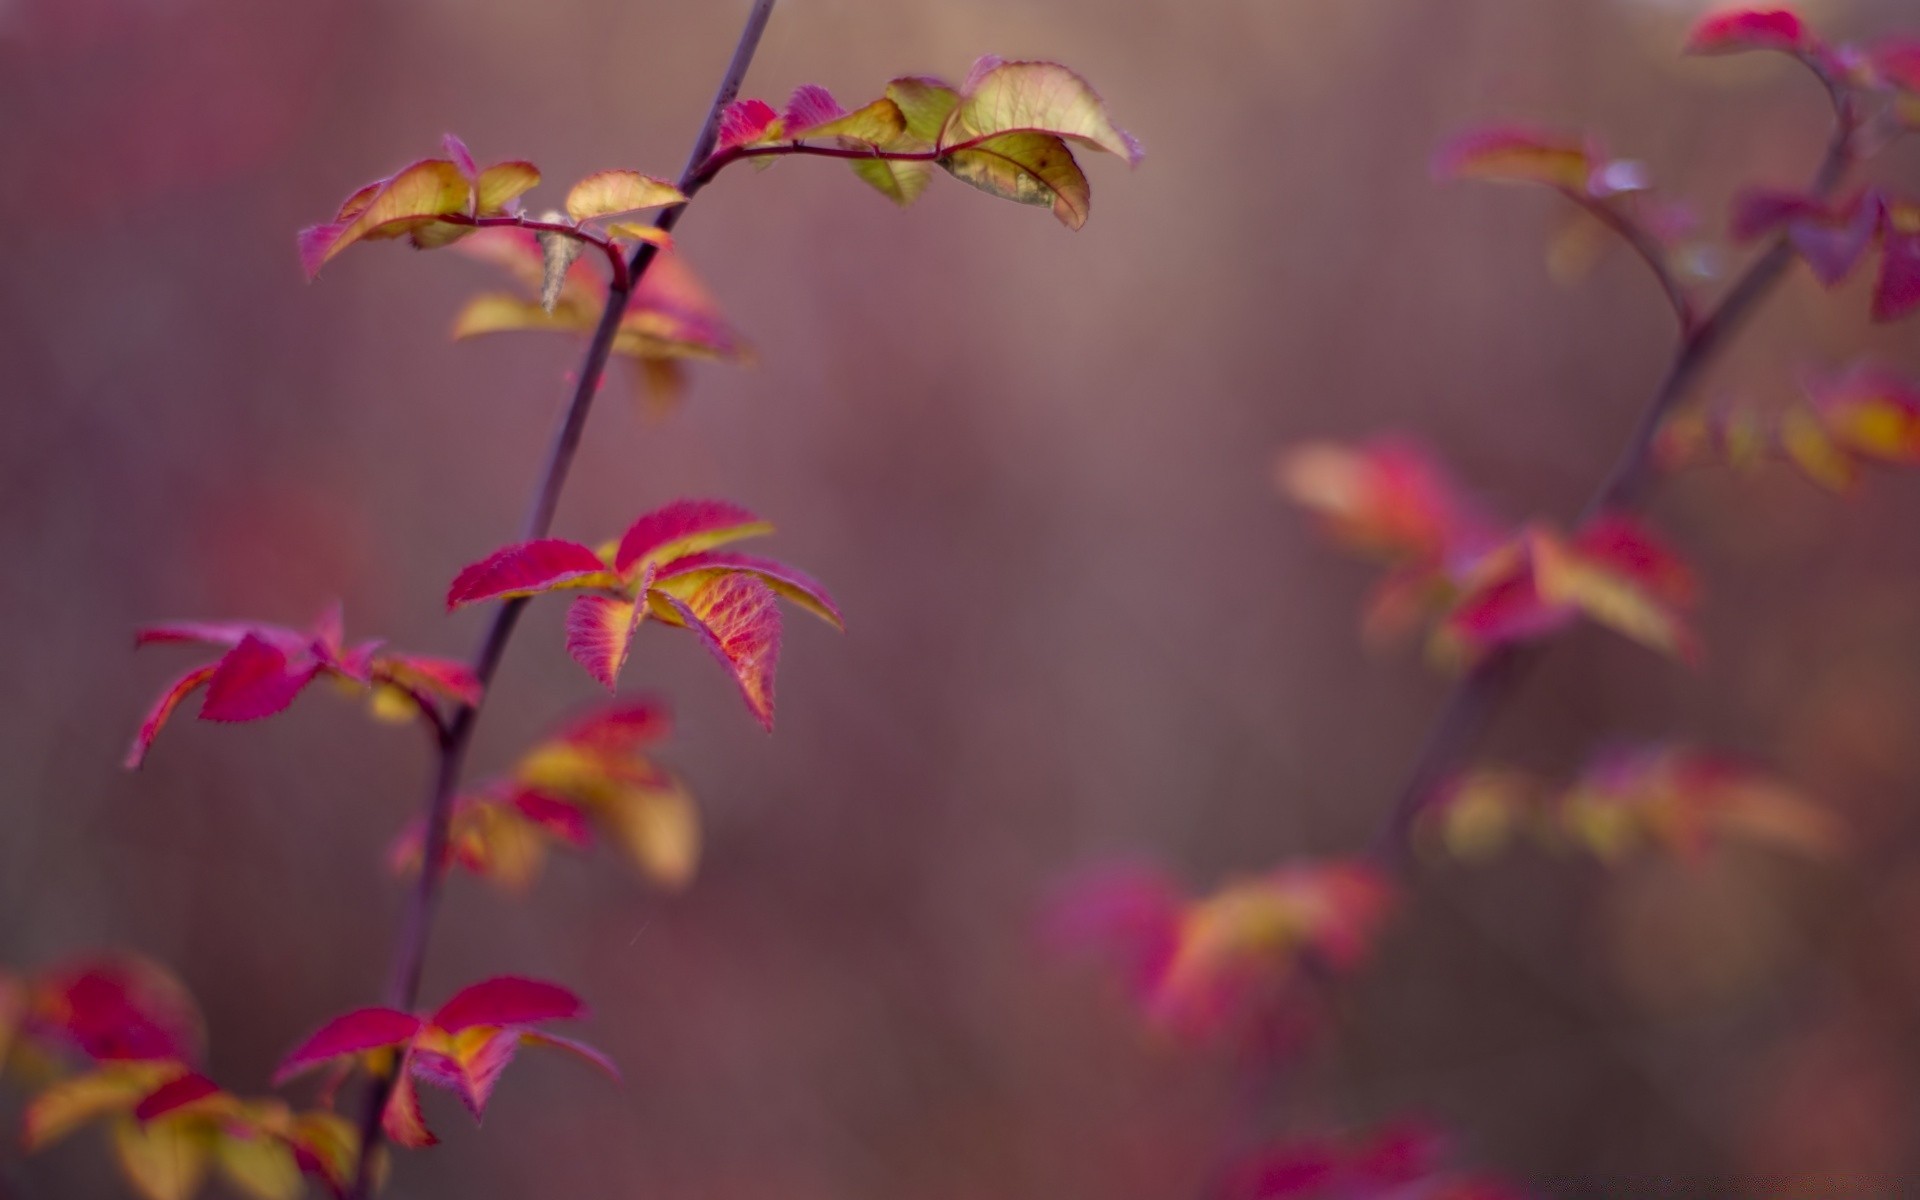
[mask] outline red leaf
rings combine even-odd
[[[771,532],[771,526],[740,506],[725,501],[682,499],[639,517],[624,533],[615,556],[614,567],[623,578],[644,559],[664,561],[711,548],[721,543]]]
[[[1882,322],[1895,320],[1920,307],[1920,232],[1898,232],[1890,228],[1883,238],[1883,255],[1881,272],[1876,286],[1872,311],[1873,319]]]
[[[483,690],[481,683],[465,663],[435,657],[410,655],[384,655],[373,664],[373,670],[387,681],[469,705],[478,704]]]
[[[463,569],[452,583],[446,600],[448,610],[479,601],[531,595],[575,583],[606,572],[605,564],[591,548],[561,539],[544,539],[508,546]]]
[[[174,682],[163,694],[143,722],[124,760],[125,768],[131,770],[139,768],[157,735],[175,710],[186,697],[213,677],[216,667],[209,665],[189,671]]]
[[[232,647],[251,634],[262,635],[268,631],[266,627],[240,622],[175,622],[166,624],[144,627],[136,631],[135,648],[156,644],[196,643]]]
[[[240,722],[263,718],[284,710],[319,670],[318,662],[308,661],[295,666],[286,652],[266,642],[259,635],[250,633],[221,659],[207,685],[207,693],[199,714],[201,719],[226,722]]]
[[[1873,62],[1881,77],[1896,88],[1904,92],[1920,94],[1920,37],[1897,37],[1882,41],[1873,51]]]
[[[678,558],[661,567],[654,580],[655,584],[702,572],[745,572],[755,575],[775,591],[844,631],[844,621],[837,606],[821,584],[807,575],[785,564],[770,559],[724,551],[703,551]]]
[[[592,824],[586,813],[572,801],[534,789],[521,789],[514,792],[510,801],[512,807],[536,825],[578,848],[584,849],[593,843]]]
[[[723,111],[719,125],[716,150],[725,150],[752,143],[761,139],[771,124],[778,119],[778,115],[772,107],[762,100],[750,99],[729,104]]]
[[[589,1009],[576,994],[556,984],[520,977],[502,976],[471,985],[455,995],[432,1017],[431,1024],[450,1035],[470,1027],[484,1025],[516,1026],[553,1020],[576,1019],[586,1016]]]
[[[618,755],[629,754],[667,737],[671,731],[671,714],[663,704],[653,701],[639,701],[595,712],[569,725],[557,735],[557,739],[570,745],[588,748],[600,753]]]
[[[770,733],[773,726],[775,671],[780,641],[779,613],[774,593],[755,576],[722,574],[697,590],[687,601],[659,592],[684,623],[698,635],[717,659],[733,673],[748,708]]]
[[[1707,16],[1694,29],[1687,40],[1685,52],[1691,54],[1717,54],[1759,50],[1776,50],[1793,54],[1810,46],[1809,34],[1801,18],[1788,9],[1755,9],[1725,11]]]
[[[143,1124],[201,1100],[220,1093],[218,1086],[205,1076],[197,1073],[188,1073],[167,1082],[141,1100],[133,1112],[135,1119]]]
[[[1573,540],[1572,547],[1583,557],[1637,583],[1651,595],[1670,605],[1686,608],[1697,600],[1698,584],[1693,572],[1685,560],[1634,519],[1622,514],[1614,513],[1601,515],[1583,528]]]
[[[137,955],[122,954],[76,961],[46,970],[32,984],[31,991],[36,1009],[45,1014],[54,1032],[83,1054],[97,1061],[174,1059],[184,1063],[199,1063],[204,1047],[204,1020],[191,994],[174,974],[158,964]]]
[[[393,1009],[368,1007],[335,1017],[284,1058],[273,1077],[275,1086],[331,1059],[372,1050],[399,1046],[411,1040],[423,1026],[419,1017]]]

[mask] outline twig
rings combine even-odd
[[[417,1003],[430,933],[440,897],[453,801],[482,702],[457,708],[447,724],[428,801],[422,861],[396,943],[385,999],[390,1006],[411,1012]],[[603,312],[586,349],[573,394],[557,428],[522,528],[523,539],[537,539],[548,532],[627,305],[660,247],[643,242],[625,265],[625,279],[615,274]],[[680,189],[689,199],[708,181],[699,172],[712,154],[723,109],[735,99],[769,19],[775,0],[756,0],[681,175]],[[382,1141],[381,1117],[398,1077],[392,1074],[370,1087],[360,1127],[360,1149],[348,1200],[365,1200],[371,1188],[374,1161]],[[500,606],[471,660],[473,672],[485,690],[492,681],[525,602],[523,597]],[[653,224],[663,232],[670,231],[685,211],[685,202],[662,211]]]

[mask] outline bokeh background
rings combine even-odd
[[[573,982],[599,1010],[584,1031],[626,1067],[621,1090],[565,1061],[528,1056],[476,1132],[448,1103],[430,1109],[447,1145],[398,1164],[392,1195],[941,1200],[1192,1197],[1241,1114],[1231,1062],[1148,1035],[1114,992],[1040,944],[1035,913],[1064,873],[1113,856],[1157,857],[1197,888],[1295,856],[1356,849],[1378,820],[1446,684],[1412,655],[1368,652],[1355,629],[1370,570],[1329,549],[1271,487],[1272,455],[1289,441],[1397,429],[1425,437],[1509,514],[1570,515],[1621,441],[1670,348],[1671,322],[1650,282],[1622,255],[1563,287],[1542,258],[1564,215],[1547,195],[1430,183],[1429,150],[1461,125],[1509,116],[1594,129],[1718,223],[1735,185],[1802,178],[1827,127],[1819,89],[1780,61],[1681,61],[1674,52],[1695,6],[1620,0],[786,0],[747,85],[773,99],[810,80],[858,102],[894,73],[962,75],[976,53],[1059,58],[1083,71],[1150,151],[1139,170],[1093,155],[1094,218],[1081,234],[943,179],[903,214],[824,161],[726,175],[684,221],[679,244],[759,350],[757,369],[700,368],[684,410],[649,424],[616,381],[594,415],[558,532],[591,540],[678,494],[733,496],[779,522],[778,553],[831,583],[850,632],[789,620],[776,737],[763,736],[691,638],[646,635],[627,674],[681,714],[668,757],[702,800],[709,852],[689,893],[659,896],[605,857],[557,866],[525,902],[456,878],[429,963],[428,997],[502,970]],[[577,351],[565,338],[446,339],[462,298],[496,281],[462,258],[373,246],[302,283],[291,238],[353,187],[463,134],[481,158],[532,157],[554,184],[607,165],[676,171],[747,5],[626,0],[0,0],[0,901],[0,962],[26,968],[97,946],[135,947],[176,966],[209,1011],[216,1076],[256,1092],[294,1037],[378,992],[400,903],[381,851],[419,802],[428,766],[417,738],[318,694],[259,727],[177,724],[137,777],[116,766],[142,710],[185,661],[129,651],[137,622],[187,616],[303,621],[338,595],[352,630],[422,651],[464,655],[484,618],[439,611],[447,579],[512,534]],[[1536,855],[1422,873],[1327,1049],[1306,1062],[1261,1117],[1277,1129],[1342,1128],[1415,1112],[1453,1131],[1461,1154],[1550,1195],[1898,1195],[1920,1176],[1920,538],[1920,479],[1883,474],[1840,501],[1785,472],[1695,474],[1660,488],[1653,515],[1707,575],[1706,666],[1691,673],[1600,633],[1568,637],[1498,720],[1489,750],[1560,773],[1612,735],[1691,739],[1761,757],[1850,823],[1859,849],[1836,868],[1751,851],[1609,874]],[[1799,368],[1868,352],[1920,369],[1913,324],[1869,331],[1860,287],[1822,294],[1798,275],[1707,388],[1779,403]],[[474,759],[493,769],[595,691],[562,651],[559,608],[536,605],[507,659]],[[4,1172],[19,1198],[118,1194],[101,1145],[82,1137]],[[1871,34],[1916,17],[1904,0],[1808,4],[1835,34]],[[1910,188],[1920,160],[1909,148],[1876,169]]]

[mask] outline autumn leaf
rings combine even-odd
[[[1539,184],[1586,196],[1599,161],[1588,142],[1565,135],[1515,126],[1496,126],[1469,131],[1446,144],[1435,156],[1433,170],[1437,178]]]
[[[512,545],[462,569],[448,589],[446,604],[448,611],[476,602],[531,596],[558,589],[604,586],[612,579],[606,563],[593,550],[573,542],[549,538]]]
[[[629,170],[605,170],[587,176],[574,185],[567,197],[565,204],[568,214],[576,222],[648,208],[683,203],[687,198],[677,187],[666,181]]]
[[[1789,53],[1797,53],[1812,46],[1814,42],[1802,19],[1795,13],[1786,9],[1743,8],[1714,13],[1704,18],[1694,28],[1686,41],[1686,53],[1698,55],[1734,53],[1755,50],[1774,50]]]
[[[467,212],[473,207],[474,183],[452,160],[428,159],[412,164],[394,176],[367,186],[348,198],[332,223],[303,229],[298,239],[302,264],[310,278],[341,251],[358,241],[402,236],[437,216]]]
[[[681,623],[690,628],[715,657],[732,674],[749,709],[770,733],[773,726],[774,706],[773,687],[780,640],[780,621],[773,591],[751,573],[723,573],[698,586],[685,600],[668,592],[659,592]]]

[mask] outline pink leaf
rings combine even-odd
[[[680,618],[735,677],[748,708],[770,733],[773,725],[775,672],[780,640],[779,612],[773,592],[754,575],[722,575],[699,588],[686,602],[657,590]]]
[[[157,644],[176,644],[183,643],[206,644],[231,648],[249,635],[270,636],[271,631],[290,635],[290,631],[272,631],[271,628],[242,622],[172,622],[164,624],[144,627],[136,631],[135,640],[136,648]]]
[[[657,585],[668,580],[702,572],[745,572],[755,575],[780,594],[844,631],[844,621],[838,608],[823,586],[807,575],[783,563],[759,557],[723,551],[702,551],[676,559],[661,567],[654,581]]]
[[[286,652],[250,633],[221,659],[207,685],[207,693],[199,714],[203,720],[239,722],[263,718],[284,710],[319,670],[318,663],[309,661],[295,667]]]
[[[547,1021],[582,1018],[589,1012],[583,1001],[574,993],[556,984],[520,977],[502,976],[471,985],[453,996],[432,1018],[432,1025],[449,1034],[478,1025],[515,1026]]]
[[[419,1017],[393,1009],[370,1007],[353,1011],[329,1021],[286,1057],[276,1070],[273,1081],[276,1086],[320,1064],[343,1056],[398,1046],[409,1042],[423,1026]]]
[[[185,698],[212,678],[217,668],[213,664],[189,671],[169,686],[143,722],[124,760],[125,767],[130,770],[139,768],[157,735],[174,711]]]
[[[1883,322],[1897,319],[1920,307],[1920,233],[1896,232],[1890,229],[1883,238],[1883,257],[1881,271],[1875,290],[1872,313],[1874,320]]]
[[[721,115],[716,150],[725,150],[759,141],[779,115],[765,101],[750,99],[729,104]]]
[[[521,1030],[518,1037],[522,1043],[560,1050],[573,1054],[600,1070],[617,1082],[621,1080],[621,1075],[617,1067],[608,1056],[584,1042],[536,1030]]]
[[[784,116],[785,136],[796,139],[804,137],[807,131],[816,126],[825,124],[846,113],[827,89],[818,85],[806,84],[799,87],[792,93]]]
[[[452,583],[446,601],[449,611],[477,601],[526,596],[560,587],[575,585],[607,571],[605,565],[591,548],[561,539],[543,539],[508,546],[463,569]]]
[[[462,139],[450,132],[443,136],[443,148],[448,158],[470,179],[477,177],[478,168],[468,148]]]
[[[1842,282],[1865,255],[1871,245],[1880,220],[1880,206],[1877,197],[1870,194],[1858,198],[1842,213],[1816,213],[1793,220],[1788,226],[1788,239],[1823,285],[1833,287]]]
[[[1799,52],[1811,43],[1804,21],[1796,14],[1786,9],[1739,9],[1708,15],[1694,29],[1686,42],[1685,52],[1691,54],[1718,54],[1757,50],[1776,50],[1789,53]]]
[[[610,691],[616,690],[618,676],[629,654],[632,639],[648,610],[646,603],[589,595],[576,599],[569,609],[566,621],[566,642],[569,655]]]
[[[1786,226],[1789,222],[1803,218],[1825,216],[1826,209],[1818,200],[1803,193],[1769,188],[1746,188],[1736,194],[1732,206],[1730,232],[1735,241],[1750,242]]]
[[[523,1037],[520,1030],[502,1029],[487,1037],[482,1044],[465,1057],[461,1065],[460,1084],[455,1090],[477,1122],[482,1118],[487,1102],[500,1076],[513,1059]]]
[[[386,681],[470,705],[478,704],[482,693],[482,685],[469,666],[461,662],[429,656],[405,655],[384,655],[372,667]]]
[[[771,527],[740,506],[725,501],[682,499],[639,517],[623,535],[614,560],[615,570],[624,577],[644,559],[662,561],[705,550],[724,542],[771,532]]]

